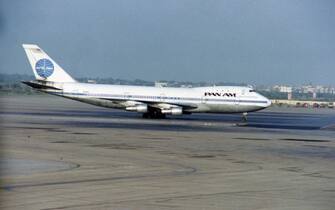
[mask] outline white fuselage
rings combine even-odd
[[[143,118],[164,118],[166,114],[177,115],[195,113],[193,112],[222,113],[244,113],[260,110],[270,106],[271,102],[266,98],[248,87],[223,86],[188,88],[155,87],[137,86],[79,83],[73,78],[38,46],[34,44],[22,44],[35,76],[36,81],[23,81],[23,83],[41,91],[60,96],[87,103],[105,107],[116,108],[143,113]]]
[[[131,107],[145,105],[149,105],[163,110],[167,110],[176,107],[182,107],[184,113],[190,113],[200,112],[213,113],[237,113],[250,112],[260,110],[270,106],[271,101],[259,94],[249,87],[229,86],[198,87],[194,88],[151,87],[147,86],[112,85],[81,83],[55,83],[51,86],[57,87],[62,90],[53,90],[47,89],[43,91],[57,95],[95,105],[112,108],[116,108],[128,110],[132,110]]]

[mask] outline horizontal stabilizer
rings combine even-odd
[[[49,89],[58,90],[62,90],[62,89],[54,87],[55,86],[50,86],[39,83],[32,81],[21,81],[22,83],[27,85],[33,88],[38,89]]]

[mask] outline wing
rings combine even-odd
[[[173,111],[177,112],[181,111],[182,112],[189,111],[198,107],[197,105],[193,103],[177,102],[159,102],[155,101],[135,100],[131,100],[112,98],[101,98],[99,99],[106,100],[107,100],[119,105],[124,106],[125,109],[129,111],[135,111],[144,112],[143,107],[146,106],[150,109],[157,109],[161,111],[163,113],[169,113]]]

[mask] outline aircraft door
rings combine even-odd
[[[162,102],[164,102],[166,100],[166,96],[163,92],[162,94],[161,92],[159,100]]]
[[[235,108],[235,109],[238,113],[240,110],[240,105],[239,107],[240,103],[240,94],[243,94],[241,95],[245,94],[245,93],[244,89],[241,93],[237,92],[236,93],[235,102],[234,100]]]
[[[240,98],[238,93],[236,93],[236,96],[234,101],[235,103],[235,105],[239,105],[240,101]]]
[[[202,96],[201,99],[201,103],[206,104],[208,100],[209,99],[205,96]]]
[[[131,96],[129,92],[124,92],[124,100],[131,100]]]

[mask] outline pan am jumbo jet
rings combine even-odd
[[[32,81],[23,81],[23,83],[37,90],[51,94],[79,101],[86,103],[104,107],[122,109],[135,112],[142,113],[144,118],[164,118],[167,114],[174,115],[178,115],[196,113],[243,113],[243,119],[246,120],[246,113],[256,111],[269,107],[272,102],[249,87],[224,86],[186,88],[156,87],[117,85],[96,84],[82,83],[78,82],[67,73],[38,46],[30,44],[22,44],[34,73],[36,80]]]

